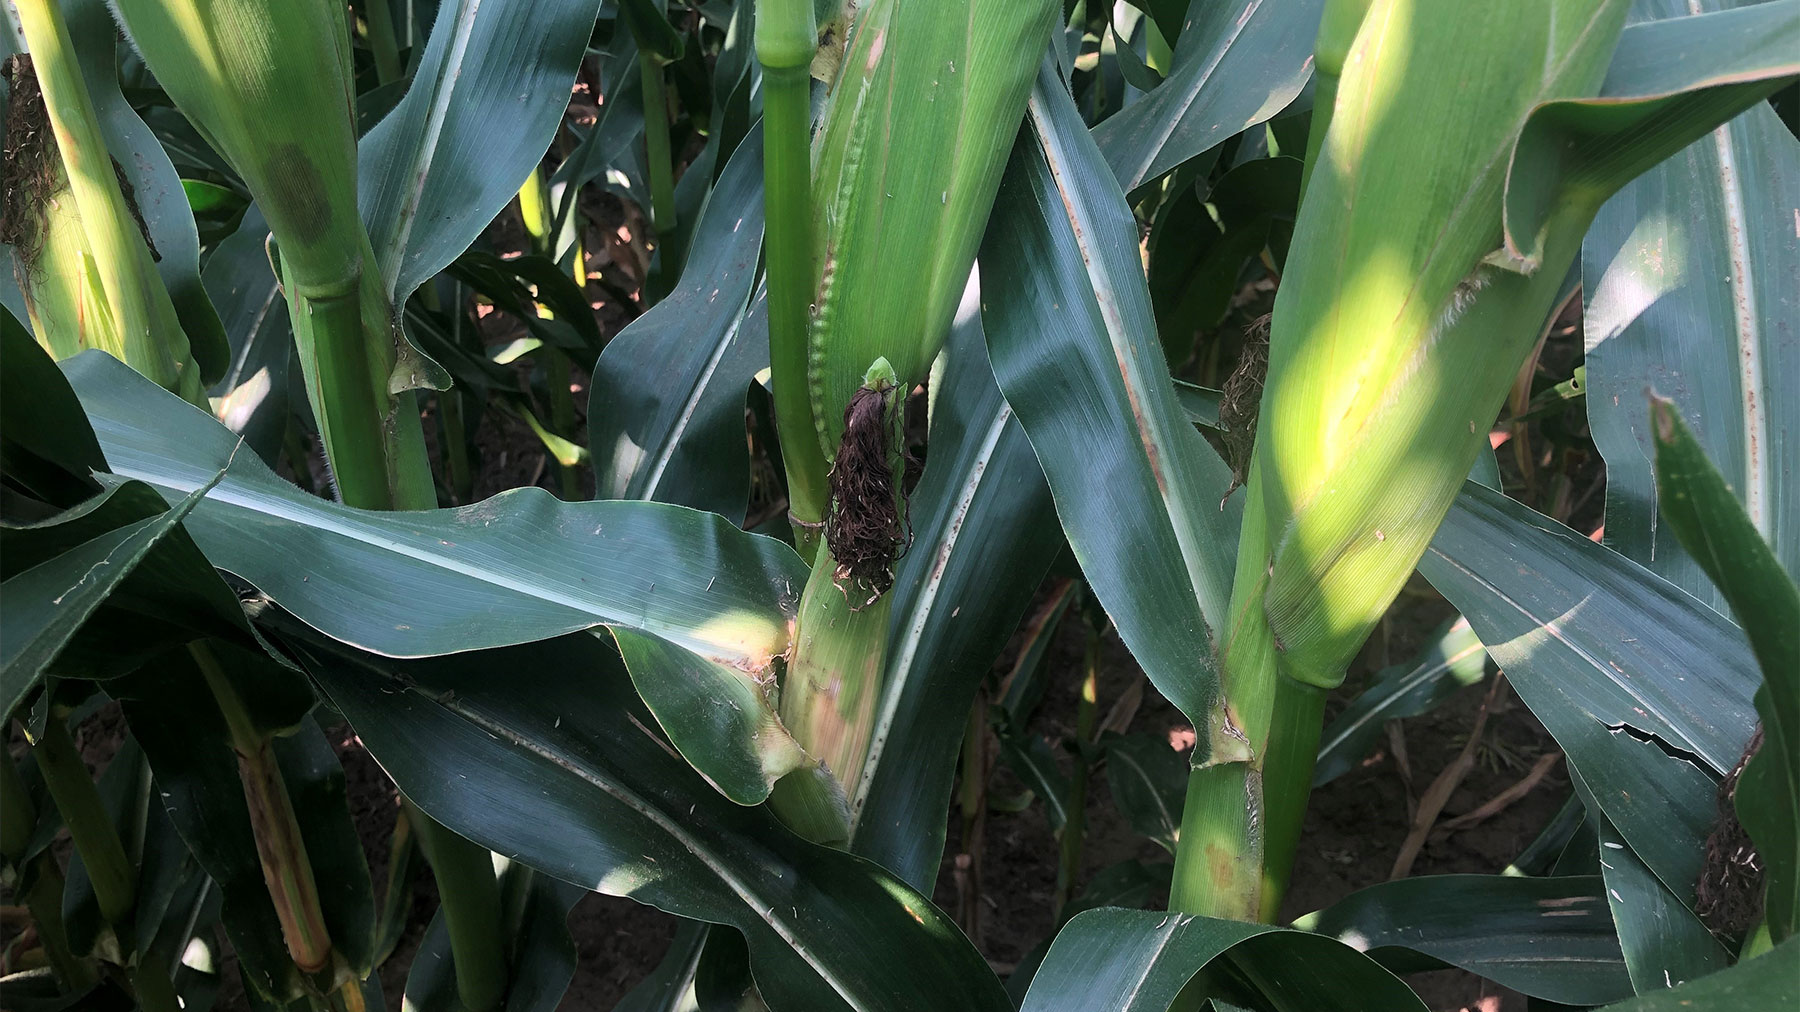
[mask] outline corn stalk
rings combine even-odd
[[[356,208],[356,155],[350,47],[345,8],[315,0],[273,5],[237,0],[185,0],[175,3],[123,0],[115,7],[132,41],[178,107],[243,178],[269,223],[272,236],[271,258],[286,298],[303,372],[339,495],[348,504],[365,508],[433,508],[436,504],[402,338],[376,269],[371,245]]]
[[[893,561],[906,542],[901,423],[906,394],[926,379],[962,294],[1056,9],[1053,3],[971,2],[966,18],[947,18],[929,5],[884,0],[859,11],[808,170],[800,151],[808,132],[809,71],[818,44],[810,0],[788,0],[759,10],[757,46],[768,83],[766,137],[771,353],[780,437],[789,476],[791,521],[813,567],[802,601],[781,701],[783,722],[852,795],[868,752],[884,666]],[[795,805],[779,790],[774,801],[791,823],[813,825],[821,804]]]
[[[244,0],[123,0],[115,6],[132,41],[182,112],[242,176],[270,224],[272,264],[285,292],[299,356],[339,497],[349,505],[372,509],[432,509],[437,504],[414,391],[417,361],[402,337],[357,206],[352,76],[346,8],[317,0],[271,5]],[[475,1012],[495,1007],[505,987],[493,874],[485,859],[463,859],[473,846],[422,816],[413,821],[429,854],[437,854],[454,875],[436,866],[452,932],[460,997]],[[256,806],[259,845],[280,853],[262,855],[276,908],[288,904],[294,915],[284,925],[295,962],[304,969],[317,960],[322,924],[297,831],[267,778],[245,768],[246,800]]]
[[[1753,75],[1724,75],[1633,92],[1633,78],[1608,73],[1628,5],[1622,0],[1579,0],[1472,11],[1410,0],[1381,0],[1368,6],[1347,48],[1338,48],[1359,4],[1347,1],[1328,12],[1319,61],[1327,74],[1341,68],[1329,125],[1318,131],[1293,249],[1275,305],[1269,360],[1222,656],[1223,703],[1217,716],[1235,743],[1230,755],[1201,756],[1190,780],[1171,906],[1188,911],[1245,919],[1272,919],[1279,907],[1297,842],[1319,733],[1321,704],[1411,573],[1466,476],[1522,362],[1541,337],[1592,215],[1621,183],[1776,87]]]

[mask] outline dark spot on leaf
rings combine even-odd
[[[277,145],[265,156],[263,177],[270,190],[269,199],[261,202],[272,219],[278,218],[293,230],[293,236],[300,244],[311,244],[320,240],[331,228],[333,212],[322,174],[303,148],[292,142]]]

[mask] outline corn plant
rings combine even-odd
[[[1786,223],[1800,197],[1791,90],[1800,73],[1800,4],[1581,0],[1475,6],[1420,0],[1060,5],[1047,0],[475,3],[9,0],[4,237],[11,262],[0,386],[0,702],[19,742],[0,757],[0,881],[30,918],[0,977],[7,1007],[208,1008],[228,949],[253,1008],[553,1009],[576,967],[567,913],[586,891],[626,897],[684,919],[674,945],[621,1009],[1424,1009],[1403,974],[1448,965],[1563,1007],[1734,1009],[1792,1004],[1800,858],[1799,530],[1793,520],[1796,243]],[[1574,796],[1506,874],[1396,878],[1309,913],[1288,902],[1309,792],[1366,753],[1378,720],[1424,710],[1481,674],[1489,657],[1565,753]],[[979,900],[951,915],[930,901],[951,822],[979,841],[994,747],[1052,813],[1057,930],[1003,979],[980,951]],[[1525,431],[1537,348],[1570,312],[1585,324],[1585,411],[1607,468],[1604,544],[1505,494],[1490,434]],[[1327,723],[1328,701],[1415,573],[1459,610],[1426,659],[1388,671]],[[1088,795],[1101,768],[1132,824],[1173,854],[1173,865],[1079,888]],[[1101,644],[1113,634],[1194,730],[1185,758],[1101,713]],[[385,882],[370,874],[329,730],[343,725],[399,794]],[[1051,675],[1042,654],[1058,623],[1082,629],[1073,777],[1026,727]],[[554,464],[555,485],[477,494],[484,430],[524,424]],[[405,931],[413,868],[430,868],[441,901],[397,996],[380,983]],[[90,777],[73,732],[114,703],[128,730],[102,774]],[[1269,313],[1234,344],[1216,337],[1242,292],[1266,293]],[[1004,682],[985,678],[1023,622],[1022,649]]]

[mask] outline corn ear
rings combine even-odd
[[[1052,0],[969,0],[956,17],[919,0],[877,0],[858,13],[812,158],[813,172],[805,173],[792,140],[804,131],[807,75],[818,45],[816,14],[802,0],[760,6],[757,50],[769,79],[768,143],[771,359],[797,542],[814,563],[802,600],[781,698],[781,718],[799,742],[822,762],[826,776],[778,784],[771,805],[790,827],[823,843],[848,834],[844,797],[854,795],[869,748],[884,674],[893,561],[903,542],[902,462],[898,426],[906,393],[926,378],[960,299],[1058,7]],[[806,282],[812,283],[810,320],[804,311]],[[827,491],[823,463],[834,460]]]
[[[15,244],[15,262],[29,320],[38,343],[57,360],[72,357],[89,347],[98,348],[137,367],[109,322],[111,316],[75,200],[69,190],[67,175],[57,158],[47,168],[49,182],[47,198],[42,201],[34,250],[25,253]]]
[[[814,273],[817,282],[808,352],[809,394],[822,451],[834,458],[846,403],[862,383],[868,363],[885,355],[906,390],[923,381],[942,343],[960,299],[1059,6],[1051,0],[968,0],[953,14],[942,5],[909,0],[876,0],[858,12],[815,152]]]
[[[59,6],[54,0],[18,0],[15,10],[31,56],[15,61],[6,169],[8,200],[37,206],[9,208],[7,241],[13,245],[36,339],[54,356],[61,359],[89,347],[106,351],[154,381],[197,404],[205,404],[199,370],[153,256],[139,215],[124,193]],[[40,91],[46,133],[28,137],[38,110],[30,96]]]

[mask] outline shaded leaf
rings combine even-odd
[[[760,990],[776,1010],[846,1007],[906,1010],[921,1008],[1003,1009],[1004,994],[978,954],[930,902],[867,861],[798,840],[762,808],[743,808],[715,794],[651,732],[612,651],[593,637],[575,636],[544,643],[417,662],[388,661],[325,644],[304,648],[308,667],[408,799],[453,830],[490,849],[568,882],[744,931]],[[866,958],[872,945],[885,955],[880,961]]]
[[[97,489],[90,472],[106,469],[107,464],[77,399],[55,364],[19,322],[8,316],[0,319],[0,358],[6,365],[0,372],[0,472],[52,506],[71,506]]]
[[[1486,652],[1466,620],[1459,618],[1440,627],[1417,658],[1410,663],[1394,665],[1380,671],[1372,683],[1329,723],[1322,734],[1313,785],[1319,786],[1349,771],[1367,754],[1388,720],[1417,716],[1428,712],[1459,689],[1480,681],[1485,669]]]
[[[1052,68],[1040,74],[1027,116],[1030,128],[1017,145],[983,245],[984,321],[995,374],[1043,466],[1063,529],[1092,589],[1155,686],[1203,729],[1218,694],[1214,665],[1214,632],[1224,620],[1241,498],[1219,508],[1230,474],[1181,410],[1158,343],[1130,209]]]
[[[1632,992],[1600,877],[1546,878],[1494,875],[1444,875],[1400,879],[1365,888],[1295,924],[1337,938],[1401,973],[1446,963],[1528,995],[1568,1005],[1595,1005],[1628,997]],[[1437,963],[1408,959],[1411,953],[1422,954]]]
[[[1717,587],[1741,622],[1764,677],[1753,698],[1765,736],[1761,748],[1742,769],[1733,803],[1762,860],[1766,884],[1765,921],[1777,943],[1794,933],[1800,912],[1800,768],[1800,591],[1731,489],[1705,455],[1672,402],[1654,398],[1650,413],[1657,448],[1656,473],[1659,504],[1663,515],[1695,561]]]
[[[1426,1008],[1403,983],[1368,957],[1331,938],[1266,925],[1177,914],[1104,908],[1079,914],[1062,929],[1035,976],[1023,1004],[1023,1012],[1106,1009],[1121,1012],[1164,1012],[1179,994],[1194,1001],[1214,996],[1250,1005],[1332,1012],[1352,1009],[1391,1012]],[[1223,955],[1233,972],[1207,978],[1197,992],[1188,982]]]
[[[759,130],[743,143],[708,198],[695,232],[693,254],[676,289],[610,340],[594,367],[587,416],[598,498],[649,499],[709,510],[742,522],[751,480],[745,441],[744,397],[752,375],[767,364],[766,322],[754,327],[749,306],[762,239],[761,143]]]
[[[401,513],[361,511],[306,495],[243,454],[230,466],[216,493],[195,506],[188,529],[210,562],[241,577],[308,624],[342,641],[393,656],[441,654],[540,639],[601,625],[636,636],[630,644],[681,664],[639,672],[678,748],[743,803],[760,802],[775,778],[792,769],[797,748],[780,727],[768,697],[770,664],[785,648],[791,603],[804,579],[804,565],[780,542],[740,532],[718,516],[662,504],[623,502],[564,503],[537,488],[519,489],[462,509]],[[223,428],[104,355],[89,354],[70,361],[67,371],[87,406],[117,478],[138,478],[167,491],[195,488],[207,461],[225,462],[232,439]],[[752,708],[740,724],[749,736],[726,739],[684,731],[712,726],[718,714],[712,700],[728,697]],[[749,782],[739,774],[747,764],[761,769]]]
[[[1761,1008],[1771,1009],[1791,1007],[1800,1000],[1800,977],[1793,973],[1794,961],[1800,958],[1800,942],[1790,939],[1772,951],[1720,972],[1683,985],[1675,989],[1644,996],[1608,1007],[1609,1012],[1735,1012],[1740,1009]]]
[[[1170,73],[1161,86],[1094,128],[1094,138],[1122,189],[1130,192],[1245,129],[1275,116],[1298,95],[1310,75],[1313,48],[1324,0],[1289,2],[1250,0],[1245,4],[1191,3],[1176,41]]]
[[[1066,802],[1070,791],[1069,778],[1058,766],[1050,744],[1041,736],[1024,732],[1002,732],[997,735],[1001,757],[1024,785],[1044,801],[1045,817],[1053,831],[1060,831],[1067,821]]]
[[[1136,831],[1152,839],[1173,854],[1179,838],[1188,778],[1188,761],[1162,737],[1146,733],[1119,735],[1109,733],[1102,738],[1107,764],[1107,777],[1115,803]]]
[[[10,714],[38,682],[50,664],[107,599],[182,521],[202,498],[224,478],[221,470],[171,508],[157,515],[108,531],[77,547],[8,578],[0,588],[7,601],[0,627],[0,713]]]
[[[358,145],[359,203],[388,295],[397,304],[466,249],[493,217],[511,200],[542,157],[561,122],[575,74],[595,22],[599,1],[443,0],[404,98]]]

